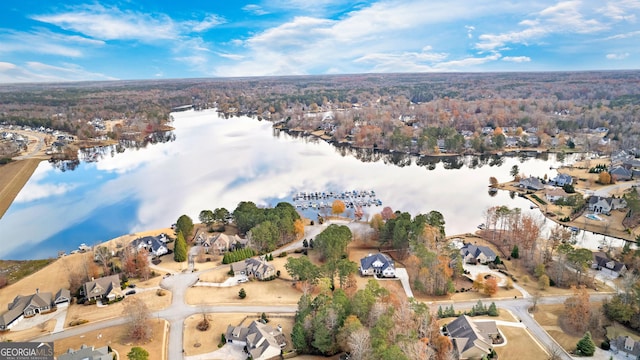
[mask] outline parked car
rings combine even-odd
[[[137,286],[134,284],[129,284],[128,287],[130,288],[134,288]]]
[[[132,295],[136,294],[136,291],[134,290],[130,290],[126,292],[126,295]]]

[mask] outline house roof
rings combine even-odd
[[[270,348],[274,351],[279,353],[281,349],[286,343],[284,335],[278,330],[269,325],[265,324],[258,320],[254,320],[248,327],[238,326],[228,326],[226,334],[226,339],[230,340],[243,341],[247,343],[247,348],[253,359],[262,359],[262,357]]]
[[[79,350],[68,349],[66,353],[62,354],[57,357],[58,360],[112,360],[113,355],[109,353],[109,348],[106,346],[96,349],[92,346],[88,346],[83,344]]]
[[[487,337],[488,333],[483,332],[489,330],[489,324],[482,324],[480,328],[477,323],[473,322],[467,315],[461,315],[446,326],[448,332],[453,341],[455,347],[460,355],[472,348],[475,347],[487,354],[491,353],[492,344],[491,340]],[[496,334],[497,332],[497,328],[494,321],[492,326],[496,328]]]
[[[539,190],[544,188],[544,184],[540,181],[540,179],[534,177],[531,177],[520,180],[519,185],[527,188],[532,189]]]
[[[555,188],[551,189],[547,189],[545,193],[547,197],[566,197],[569,195],[564,189],[560,188]]]
[[[266,274],[269,270],[275,270],[275,267],[273,265],[261,260],[254,258],[249,258],[245,260],[245,263],[248,271],[250,271],[255,274],[259,274],[262,275]]]
[[[100,278],[87,282],[83,285],[85,297],[101,297],[108,296],[112,292],[120,292],[120,278],[118,274]]]
[[[67,301],[70,301],[71,297],[71,294],[69,289],[67,289],[61,288],[56,294],[54,300],[55,304],[56,303]]]
[[[41,292],[37,291],[33,294],[24,296],[20,295],[16,296],[12,302],[8,304],[8,311],[7,311],[0,315],[0,327],[5,327],[7,326],[24,314],[25,309],[31,307],[40,309],[49,308],[52,306],[52,301],[53,297],[51,292]],[[61,289],[58,293],[64,290],[69,291],[65,289]]]
[[[609,259],[605,252],[594,252],[594,263],[596,263],[598,267],[605,268],[612,270],[616,272],[619,272],[625,268],[625,264],[622,263],[615,260]]]
[[[362,269],[369,269],[373,267],[376,268],[385,269],[389,267],[394,268],[394,263],[388,255],[381,253],[377,253],[375,254],[370,254],[360,260],[360,264]]]
[[[131,246],[139,249],[139,248],[143,247],[150,250],[152,253],[156,253],[162,248],[166,248],[166,246],[159,236],[147,236],[140,238],[136,239],[131,242]]]
[[[619,351],[623,351],[636,357],[640,356],[640,341],[636,341],[628,336],[619,336],[612,341],[612,345],[616,347]]]
[[[593,205],[597,204],[601,202],[604,202],[610,206],[612,205],[613,200],[614,199],[605,197],[597,196],[591,196],[589,199],[588,203],[591,205]]]
[[[495,258],[496,255],[494,251],[488,247],[484,246],[479,246],[467,243],[460,249],[461,256],[465,257],[470,254],[477,259],[480,254],[484,254],[488,258]]]

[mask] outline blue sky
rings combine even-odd
[[[0,83],[132,79],[257,76],[352,73],[527,71],[640,69],[640,0],[592,1],[412,0],[362,1],[323,0],[282,0],[244,1],[196,0],[188,1],[126,0],[113,2],[10,0],[0,3]]]

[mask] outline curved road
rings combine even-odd
[[[195,306],[186,304],[185,297],[187,289],[198,281],[199,275],[212,269],[195,272],[178,273],[164,278],[161,282],[162,287],[172,292],[172,303],[168,308],[152,313],[152,317],[165,319],[170,324],[167,359],[183,359],[183,328],[185,319],[190,316],[204,312],[213,313],[229,313],[233,312],[250,313],[295,313],[298,305],[282,306],[257,306],[235,305],[221,306],[217,305]],[[531,302],[526,291],[524,297],[509,299],[498,299],[492,300],[498,308],[507,309],[522,322],[535,339],[548,353],[562,349],[558,344],[533,318],[528,312]],[[126,318],[121,317],[66,329],[64,331],[44,336],[35,339],[31,341],[55,341],[67,337],[80,335],[87,332],[124,324],[128,322]],[[477,303],[477,299],[473,301],[456,302],[452,301],[435,301],[425,303],[433,307],[442,305],[444,307],[452,305],[458,310],[471,308]],[[569,295],[561,296],[543,297],[538,300],[538,304],[559,304],[564,302]],[[313,238],[323,230],[328,224],[305,227],[305,238],[309,239]],[[302,241],[296,241],[274,252],[274,254],[284,251],[292,251],[302,246]],[[591,295],[591,301],[600,301],[610,296],[610,294]],[[561,359],[572,360],[572,357],[563,349],[560,353]],[[359,224],[343,222],[353,230]]]

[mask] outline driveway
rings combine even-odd
[[[188,356],[183,357],[186,360],[212,360],[216,359],[233,360],[243,360],[247,359],[247,354],[243,352],[243,347],[239,345],[227,344],[220,349],[210,353]]]

